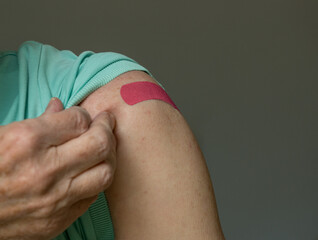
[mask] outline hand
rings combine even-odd
[[[84,213],[97,198],[98,193],[103,192],[111,184],[116,166],[116,142],[113,132],[116,123],[113,115],[103,112],[91,120],[89,113],[83,108],[74,106],[64,111],[61,101],[55,98],[48,106],[46,110],[40,117],[13,123],[0,127],[0,239],[50,239],[56,237]]]

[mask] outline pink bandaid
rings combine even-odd
[[[125,85],[122,86],[120,92],[123,99],[127,104],[132,105],[143,101],[150,100],[154,99],[161,100],[172,105],[172,106],[178,110],[179,110],[172,100],[170,98],[168,95],[161,87],[154,83],[150,82],[144,82],[137,82],[129,83]]]

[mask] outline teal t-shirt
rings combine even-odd
[[[68,50],[58,50],[52,46],[34,41],[27,41],[20,45],[18,51],[10,51],[0,52],[0,125],[5,125],[15,121],[38,117],[44,112],[47,105],[52,97],[58,97],[67,108],[78,104],[94,91],[100,87],[106,84],[119,75],[126,72],[134,70],[140,70],[146,72],[151,75],[148,71],[133,60],[121,54],[110,52],[95,53],[91,51],[86,51],[77,56],[72,52]],[[97,201],[91,205],[89,209],[66,230],[54,239],[63,240],[71,239],[74,240],[103,240],[114,239],[114,234],[110,211],[104,193],[100,193]]]

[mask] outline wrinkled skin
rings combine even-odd
[[[55,98],[49,104],[46,110],[40,117],[13,123],[0,127],[0,239],[11,239],[36,240],[54,238],[62,232],[87,210],[92,203],[97,199],[97,195],[109,187],[112,181],[116,165],[116,140],[113,133],[115,126],[115,118],[109,113],[103,112],[92,120],[88,112],[80,107],[74,107],[64,110],[61,101]]]

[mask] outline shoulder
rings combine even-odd
[[[126,84],[138,82],[146,82],[155,84],[159,87],[158,82],[145,72],[141,71],[131,71],[120,75],[106,85],[105,85],[98,89],[86,98],[80,105],[89,111],[92,119],[102,111],[106,111],[110,112],[115,116],[116,122],[115,135],[119,141],[131,141],[130,145],[136,145],[139,140],[152,139],[152,143],[148,143],[150,149],[155,144],[154,139],[159,137],[163,139],[169,136],[173,133],[172,129],[178,130],[178,128],[190,131],[189,127],[180,112],[171,105],[165,102],[158,100],[143,101],[133,105],[128,105],[123,99],[121,95],[121,88]],[[144,152],[148,150],[147,145],[144,145]],[[122,148],[125,153],[126,149]]]
[[[162,141],[166,138],[174,131],[170,131],[177,126],[189,129],[186,122],[181,113],[169,104],[165,102],[157,100],[152,100],[140,102],[134,105],[128,105],[123,99],[121,95],[121,88],[126,84],[138,82],[147,82],[155,84],[159,86],[156,80],[146,73],[142,71],[131,71],[120,75],[106,85],[102,86],[86,98],[80,105],[81,106],[88,110],[93,120],[101,111],[106,111],[110,112],[114,115],[116,120],[115,135],[119,142],[119,150],[122,150],[122,153],[127,152],[126,145],[120,144],[123,142],[127,142],[131,146],[135,145],[142,140],[145,144],[145,139],[149,139],[150,142],[143,146],[143,151],[144,153],[155,144],[154,139],[160,137]]]
[[[213,190],[207,167],[201,151],[190,128],[180,112],[171,105],[157,100],[144,101],[131,106],[125,103],[120,94],[120,90],[123,85],[134,82],[143,81],[157,84],[154,79],[144,72],[132,71],[119,76],[106,85],[98,89],[82,102],[81,106],[87,109],[93,118],[101,111],[110,111],[115,115],[116,121],[115,135],[117,139],[117,167],[112,185],[105,192],[108,201],[114,227],[116,239],[211,239],[215,236],[222,236],[218,220]]]

